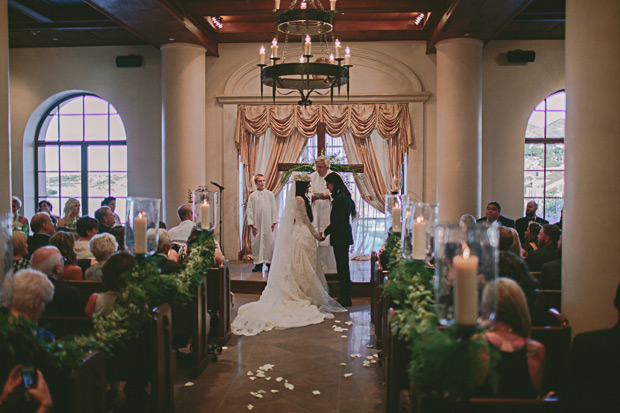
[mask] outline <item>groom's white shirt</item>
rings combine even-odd
[[[272,192],[266,189],[261,191],[259,190],[254,191],[249,197],[246,212],[248,226],[254,225],[258,228],[258,232],[255,236],[251,230],[251,242],[252,252],[254,259],[254,264],[271,263],[274,247],[274,236],[270,225],[278,223],[278,213],[275,198]]]

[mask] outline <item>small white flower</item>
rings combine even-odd
[[[226,346],[222,346],[221,349],[224,350],[228,349],[228,347]],[[252,407],[253,409],[253,406]]]
[[[345,324],[350,326],[354,324],[353,323],[352,321],[346,321]]]
[[[265,380],[269,381],[270,379],[271,381],[271,376],[267,376],[269,377],[265,377]]]
[[[377,363],[377,361],[378,360],[374,359],[369,362],[373,364]]]
[[[340,363],[340,366],[345,366],[348,364],[344,363]]]
[[[253,381],[256,380],[256,376],[253,376],[249,377],[249,379]]]
[[[256,398],[262,399],[263,397],[263,395],[261,393],[257,392],[250,392],[250,394]]]
[[[266,391],[261,389],[262,390],[258,390],[257,393],[266,394]]]
[[[352,376],[354,374],[352,373],[345,373],[344,376],[346,378],[348,378]]]
[[[371,360],[375,357],[372,356],[366,356],[366,359]]]
[[[335,321],[333,322],[338,324],[342,322],[339,320],[333,320]]]
[[[279,392],[280,391],[276,389],[272,389],[271,392],[271,393],[275,393],[274,394]]]
[[[373,357],[377,359],[378,357],[379,359],[379,354],[377,353],[378,354],[373,354]]]
[[[191,387],[195,385],[195,383],[193,382],[187,382],[183,385],[186,387]]]
[[[251,411],[252,409],[253,411],[254,407],[252,404],[248,404],[247,407],[247,409]]]
[[[276,382],[281,382],[283,379],[283,377],[278,377],[274,380],[276,380]]]
[[[293,384],[286,382],[285,381],[284,387],[292,391],[295,387]]]
[[[248,371],[247,374],[248,376],[252,376],[255,374],[251,371]]]
[[[258,373],[257,371],[256,377],[262,378],[266,377],[264,373],[265,372],[260,371]]]
[[[341,335],[341,339],[342,337],[343,339],[348,337],[346,336],[348,335]]]
[[[356,357],[356,354],[350,354],[350,358],[353,359]]]
[[[316,396],[321,394],[320,391],[316,390],[314,390],[313,389],[312,394]]]

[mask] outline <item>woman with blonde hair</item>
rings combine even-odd
[[[27,236],[26,234],[20,231],[13,232],[13,271],[16,272],[22,269],[29,267],[30,263],[29,259],[25,257],[28,255]]]
[[[495,320],[492,325],[483,335],[489,343],[500,351],[501,356],[498,363],[499,377],[499,389],[497,393],[493,393],[489,383],[485,382],[477,395],[490,397],[517,398],[535,398],[541,392],[545,360],[545,347],[540,343],[530,339],[531,320],[524,293],[516,282],[507,278],[499,278],[496,284],[497,290],[497,306],[495,310]],[[487,285],[483,293],[482,302],[482,310],[484,318],[489,318],[494,309],[494,285]]]
[[[23,216],[19,214],[19,210],[22,206],[21,200],[16,196],[12,196],[12,207],[13,219],[12,226],[13,232],[20,231],[26,233],[24,234],[29,234],[29,223],[28,219]]]
[[[64,269],[62,277],[60,279],[61,281],[74,280],[79,281],[84,279],[82,269],[77,264],[77,257],[75,251],[75,243],[74,236],[67,232],[58,232],[52,236],[49,243],[57,247],[61,254],[64,260]]]
[[[58,227],[67,229],[75,235],[77,234],[76,228],[77,224],[77,220],[80,215],[80,202],[74,198],[70,198],[66,201],[63,212],[63,217],[58,220]]]

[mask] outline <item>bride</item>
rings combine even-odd
[[[279,228],[271,266],[266,287],[258,301],[246,304],[239,308],[237,316],[231,326],[232,332],[238,335],[252,336],[264,331],[297,327],[320,323],[325,319],[333,318],[332,312],[343,312],[347,310],[329,296],[327,283],[319,264],[316,240],[322,239],[312,224],[312,211],[306,195],[309,187],[310,177],[306,174],[295,174],[293,177],[294,185],[289,192],[285,209]],[[295,196],[291,196],[293,191]]]

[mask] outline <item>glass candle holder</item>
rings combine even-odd
[[[216,227],[217,213],[217,192],[208,191],[205,187],[202,187],[198,190],[193,192],[193,213],[194,221],[197,225],[197,227],[203,230],[212,230]]]
[[[4,278],[12,269],[13,244],[12,237],[12,223],[13,217],[11,213],[10,213],[0,215],[0,248],[2,248],[2,257],[0,257],[0,290],[1,290],[4,282]]]
[[[404,207],[403,228],[401,235],[401,245],[402,255],[404,259],[422,260],[427,261],[431,259],[433,255],[433,244],[434,232],[437,224],[438,210],[438,204],[434,203],[425,203],[407,202]]]
[[[388,234],[391,227],[393,233],[401,233],[402,228],[403,204],[409,202],[409,195],[397,195],[385,195],[385,228],[386,238]]]
[[[498,270],[499,248],[499,232],[497,226],[491,225],[460,226],[456,224],[439,224],[435,232],[435,302],[437,314],[440,324],[444,325],[455,324],[459,326],[473,327],[481,323],[483,319],[493,320],[495,316],[497,290],[496,283]]]
[[[160,199],[128,197],[126,201],[125,243],[125,250],[136,255],[153,255],[157,250],[159,234]]]

